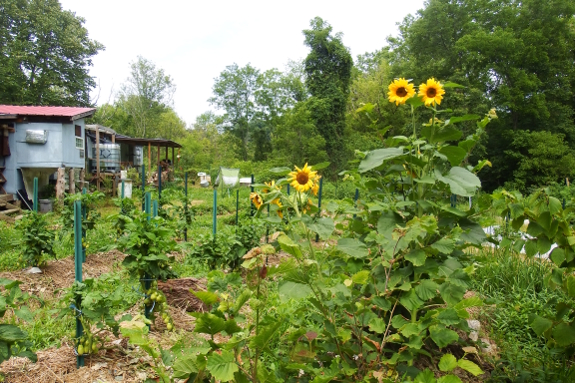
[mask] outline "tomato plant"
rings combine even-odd
[[[48,225],[47,216],[32,211],[24,215],[24,217],[16,223],[16,229],[21,232],[21,244],[23,251],[21,262],[23,266],[30,266],[39,267],[43,266],[42,259],[44,255],[55,257],[55,253],[53,248],[55,235]]]

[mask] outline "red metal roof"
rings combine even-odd
[[[0,105],[0,114],[16,115],[23,116],[44,116],[67,117],[71,118],[73,120],[79,118],[90,116],[95,112],[96,108],[76,107],[50,106],[28,106],[6,105]]]

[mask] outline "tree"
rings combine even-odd
[[[500,118],[487,129],[489,136],[478,148],[486,148],[486,157],[492,160],[493,168],[483,170],[481,174],[484,188],[491,190],[511,180],[519,166],[512,155],[515,146],[514,137],[521,131],[545,131],[564,137],[571,149],[575,146],[575,100],[572,95],[575,88],[575,35],[572,27],[575,3],[565,0],[543,2],[535,0],[481,0],[430,0],[417,15],[407,17],[401,26],[399,38],[389,39],[392,50],[394,73],[397,77],[415,78],[416,84],[432,76],[444,81],[449,80],[468,86],[465,90],[450,90],[450,96],[445,98],[445,107],[450,107],[453,101],[462,102],[467,112],[481,114],[494,106]],[[556,173],[557,180],[563,175]]]
[[[172,98],[176,88],[170,76],[165,74],[164,70],[156,67],[154,63],[138,55],[137,60],[131,63],[131,74],[122,87],[117,103],[131,119],[132,125],[129,131],[123,132],[137,137],[154,137],[158,136],[158,131],[154,127],[158,124],[162,114],[168,110],[172,102]]]
[[[91,106],[89,93],[95,86],[95,81],[89,74],[89,68],[92,64],[92,57],[105,48],[102,44],[88,38],[88,32],[84,26],[85,20],[71,12],[63,10],[58,0],[4,0],[0,5],[0,79],[0,103],[33,105],[72,105]]]
[[[301,82],[294,73],[283,74],[276,69],[272,69],[262,72],[248,64],[241,68],[235,63],[226,68],[215,81],[213,88],[214,96],[209,99],[209,103],[226,112],[223,117],[222,130],[229,132],[240,141],[239,154],[242,159],[247,160],[253,151],[253,158],[257,161],[265,160],[272,150],[271,139],[278,117],[298,101],[304,97]]]
[[[344,135],[345,127],[345,114],[348,97],[353,61],[347,49],[343,44],[341,32],[332,37],[332,27],[317,16],[310,23],[311,29],[302,31],[305,37],[305,43],[311,50],[304,62],[306,77],[306,85],[311,96],[307,105],[318,131],[325,141],[325,148],[332,164],[332,170],[340,169],[344,165],[345,155]]]

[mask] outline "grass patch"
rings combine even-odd
[[[492,374],[492,382],[567,382],[568,376],[575,379],[575,369],[567,358],[557,351],[548,348],[544,337],[536,335],[529,325],[528,315],[553,316],[555,304],[561,301],[575,303],[560,290],[551,290],[545,286],[545,277],[552,270],[549,261],[537,259],[526,259],[523,255],[512,253],[506,250],[484,250],[476,258],[480,265],[473,279],[473,289],[496,306],[486,306],[480,313],[481,322],[487,324],[490,337],[498,344],[501,359],[495,363],[496,367]]]

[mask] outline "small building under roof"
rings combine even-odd
[[[31,186],[34,177],[38,177],[40,186],[47,185],[49,181],[49,177],[59,169],[81,169],[85,168],[85,126],[84,119],[94,114],[95,108],[76,107],[0,105],[0,194],[12,194],[19,198],[24,198],[24,189],[31,196]]]

